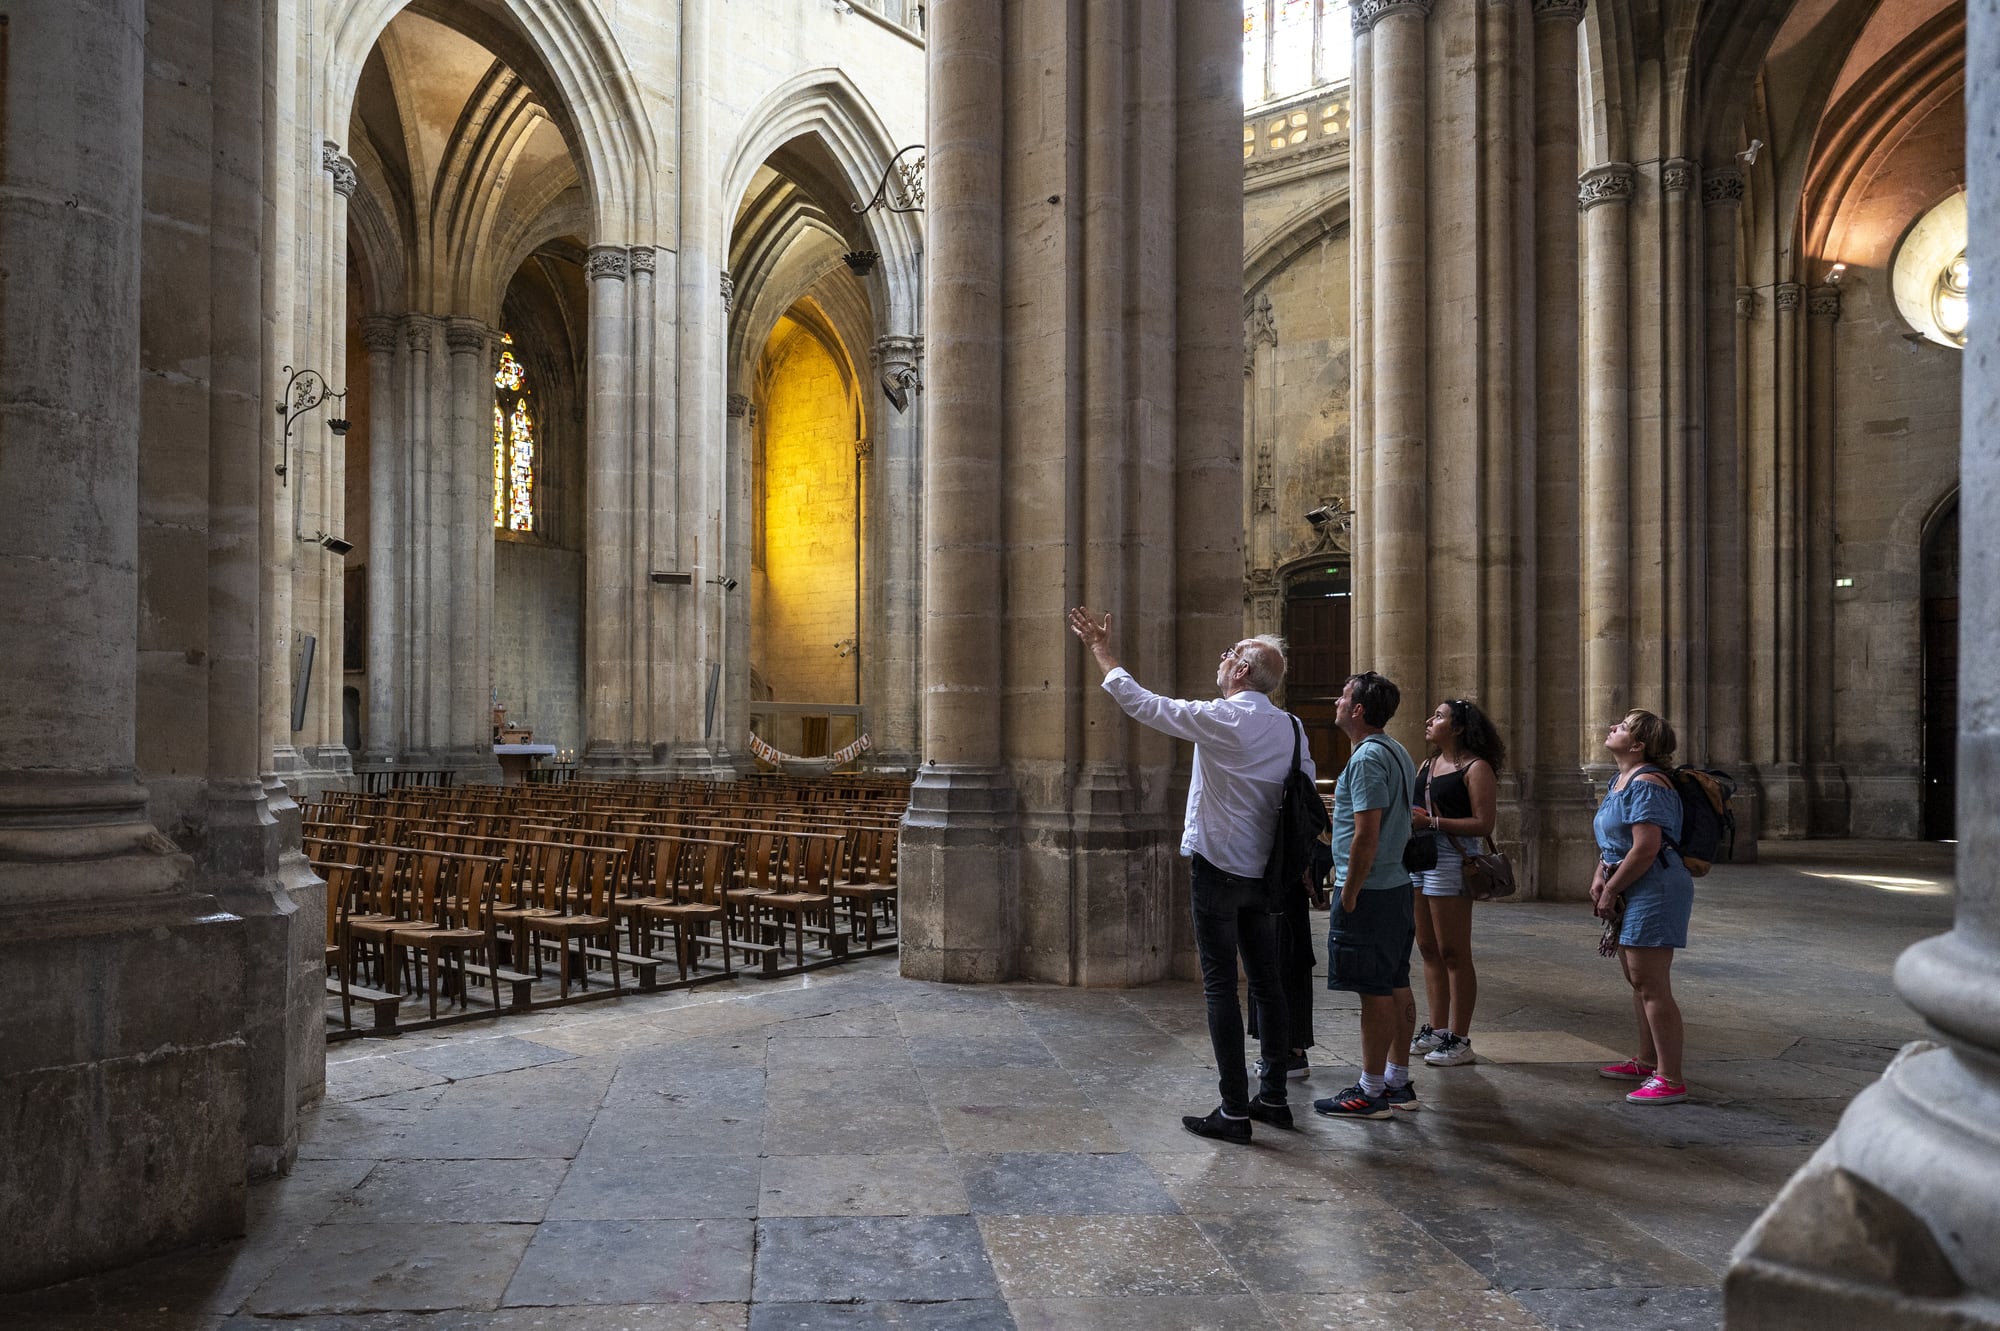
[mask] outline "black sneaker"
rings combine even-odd
[[[1260,1094],[1250,1102],[1247,1109],[1250,1118],[1268,1125],[1284,1129],[1293,1129],[1295,1125],[1289,1104],[1268,1104]]]
[[[1400,1086],[1386,1088],[1383,1098],[1391,1108],[1408,1112],[1418,1112],[1422,1107],[1417,1099],[1413,1079]]]
[[[1308,1058],[1303,1052],[1287,1056],[1279,1061],[1279,1069],[1287,1079],[1304,1079],[1310,1077],[1310,1067]],[[1262,1080],[1266,1074],[1266,1061],[1260,1057],[1253,1063],[1253,1075]]]
[[[1207,1116],[1183,1116],[1182,1123],[1185,1130],[1198,1137],[1246,1145],[1252,1138],[1251,1119],[1228,1117],[1219,1106]]]
[[[1332,1097],[1315,1100],[1313,1106],[1316,1113],[1327,1117],[1344,1118],[1385,1119],[1391,1117],[1393,1111],[1385,1096],[1369,1096],[1357,1083]]]

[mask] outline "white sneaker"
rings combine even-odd
[[[1446,1041],[1448,1037],[1434,1029],[1430,1024],[1426,1023],[1420,1027],[1409,1047],[1410,1054],[1429,1056],[1431,1052],[1441,1047]]]
[[[1424,1056],[1424,1061],[1428,1066],[1442,1067],[1472,1064],[1477,1061],[1473,1050],[1468,1039],[1454,1035]]]

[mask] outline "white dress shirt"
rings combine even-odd
[[[1280,791],[1291,767],[1294,729],[1291,717],[1260,692],[1246,690],[1212,702],[1169,699],[1145,689],[1121,666],[1108,672],[1102,685],[1127,715],[1150,728],[1196,743],[1181,849],[1183,858],[1199,854],[1222,872],[1257,879],[1265,873],[1273,839]],[[1317,775],[1301,729],[1299,733],[1299,765],[1310,780]]]

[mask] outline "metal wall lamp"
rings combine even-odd
[[[288,486],[289,441],[294,423],[303,415],[330,400],[343,400],[347,395],[347,390],[333,391],[319,372],[309,369],[294,370],[288,365],[282,368],[289,376],[286,387],[274,409],[283,422],[281,441],[281,462],[274,468],[282,483]],[[345,436],[350,426],[349,420],[331,416],[326,423],[336,438]]]

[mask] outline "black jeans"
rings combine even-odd
[[[1237,995],[1237,957],[1240,950],[1252,1000],[1260,1013],[1260,1050],[1267,1069],[1260,1088],[1266,1103],[1284,1103],[1287,1097],[1284,1062],[1289,1052],[1285,999],[1278,973],[1275,918],[1267,912],[1261,880],[1228,875],[1197,854],[1192,861],[1192,919],[1203,979],[1209,1033],[1219,1072],[1219,1088],[1223,1109],[1239,1116],[1246,1112],[1249,1096],[1243,1021]]]

